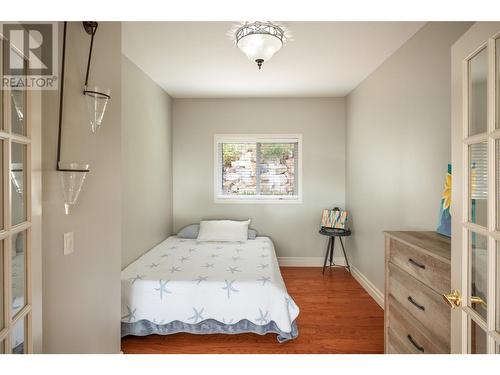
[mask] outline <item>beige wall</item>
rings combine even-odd
[[[317,234],[322,208],[345,205],[345,134],[344,99],[340,98],[302,99],[173,99],[173,126],[174,232],[185,225],[206,218],[252,219],[252,226],[262,235],[270,236],[275,243],[278,257],[304,257],[323,256],[325,249],[325,238]],[[239,133],[254,134],[278,133],[291,134],[301,133],[303,137],[302,151],[303,179],[303,204],[214,204],[213,187],[214,183],[213,148],[215,134],[235,134]]]
[[[438,211],[447,164],[451,162],[450,125],[450,46],[471,24],[439,22],[427,24],[352,92],[347,96],[347,142],[346,187],[347,207],[352,215],[353,235],[348,242],[348,250],[352,258],[352,263],[378,288],[383,292],[384,268],[384,249],[383,230],[435,230],[438,218]]]
[[[43,98],[43,148],[42,152],[43,176],[43,343],[45,353],[118,353],[120,349],[120,280],[121,258],[121,72],[121,29],[119,23],[101,22],[95,36],[90,82],[112,89],[112,97],[104,117],[103,125],[97,136],[91,133],[85,99],[82,92],[90,39],[83,29],[81,22],[73,22],[68,24],[64,119],[62,160],[89,162],[91,170],[85,182],[77,204],[69,216],[65,216],[59,174],[55,171],[58,118],[58,92],[45,92]],[[63,256],[63,233],[74,231],[75,243],[75,253]]]
[[[148,76],[126,57],[122,55],[122,203],[122,269],[148,250],[172,234],[172,173],[171,100],[168,94],[152,81]]]

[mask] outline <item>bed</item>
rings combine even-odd
[[[129,335],[143,336],[153,334],[167,335],[182,332],[197,334],[221,333],[234,334],[251,332],[262,335],[269,333],[276,333],[279,343],[297,338],[298,332],[296,320],[300,310],[288,293],[280,273],[272,241],[265,236],[242,242],[198,242],[192,239],[183,239],[171,236],[124,269],[121,274],[122,292],[122,314],[121,325],[122,337]]]

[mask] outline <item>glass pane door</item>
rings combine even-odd
[[[487,208],[488,200],[488,151],[487,142],[484,141],[469,145],[469,200],[469,221],[472,223],[477,224],[483,227],[487,228],[487,218],[488,212]]]
[[[469,323],[469,332],[468,337],[469,335],[468,353],[473,354],[487,354],[487,336],[485,331],[472,320],[470,318]]]
[[[481,328],[486,325],[488,317],[487,311],[488,291],[488,260],[489,242],[488,229],[489,225],[488,214],[489,175],[488,108],[488,49],[486,45],[467,60],[467,68],[465,72],[467,76],[467,83],[468,111],[466,132],[468,151],[467,155],[468,201],[468,209],[467,222],[471,224],[468,229],[467,243],[468,242],[466,259],[468,272],[467,271],[466,299],[464,300],[465,310],[468,314],[468,343],[467,347],[469,353],[487,353],[487,333]]]
[[[498,241],[496,244],[496,272],[495,283],[496,281],[495,289],[497,296],[496,300],[496,304],[495,311],[496,309],[495,327],[496,331],[500,333],[500,298],[498,297],[498,293],[500,293],[500,244]],[[499,343],[500,345],[500,340]]]
[[[472,232],[469,239],[470,246],[469,255],[469,265],[470,269],[469,280],[469,287],[468,306],[478,313],[486,322],[487,318],[487,276],[488,272],[487,265],[487,243],[488,241],[487,237],[476,233]],[[478,303],[473,301],[478,301],[478,297],[485,303]]]
[[[27,279],[26,274],[26,252],[25,233],[21,232],[11,236],[11,250],[12,254],[11,269],[12,280],[11,285],[11,312],[12,318],[16,316],[26,304],[26,283]]]
[[[491,327],[495,332],[495,343],[493,344],[496,353],[500,353],[500,242],[495,242],[495,252],[493,257],[492,278],[492,294],[496,300],[492,302],[492,309],[493,315],[491,319]],[[494,105],[494,114],[493,114],[495,129],[500,129],[500,33],[490,44],[495,53],[492,52],[494,68],[494,77],[490,78],[494,85],[493,91],[495,96],[493,101]],[[496,207],[495,217],[500,219],[500,157],[498,157],[495,165],[496,181],[495,191]],[[500,156],[500,138],[495,138],[495,154]],[[497,220],[497,225],[496,229],[498,234],[500,227]]]
[[[26,103],[26,91],[19,89],[12,89],[11,94],[11,127],[12,133],[23,135],[26,135]]]
[[[11,344],[12,354],[22,354],[26,353],[25,337],[26,333],[26,322],[25,324],[26,316],[15,323],[12,330],[11,335]]]
[[[469,73],[468,77],[469,93],[469,136],[470,136],[487,132],[487,85],[488,59],[487,48],[484,48],[469,60]]]
[[[495,76],[496,74],[495,81],[495,93],[496,97],[495,104],[495,109],[496,115],[495,117],[496,121],[495,127],[500,129],[500,38],[496,38],[495,43]]]
[[[500,128],[498,122],[500,70],[499,38],[492,37],[465,60],[463,74],[465,75],[463,92],[466,96],[464,135],[464,147],[466,162],[463,169],[466,180],[466,221],[463,228],[466,240],[463,244],[463,261],[467,271],[462,282],[464,299],[462,305],[467,329],[463,337],[468,353],[497,353],[500,342],[500,299],[498,295],[500,288],[500,164]]]
[[[11,219],[12,225],[16,225],[26,221],[26,194],[25,189],[26,181],[25,164],[27,148],[26,144],[11,142],[11,165],[10,169],[12,189],[11,202]]]
[[[4,309],[4,300],[5,296],[4,287],[4,256],[3,241],[0,241],[0,332],[5,328],[4,317],[5,314]]]
[[[1,120],[0,135],[0,353],[15,354],[32,353],[32,341],[30,336],[31,318],[30,262],[31,210],[31,188],[30,183],[31,179],[30,98],[30,92],[21,87],[13,87],[0,90],[1,94],[0,116]],[[9,76],[10,72],[1,68],[0,77]],[[17,56],[25,62],[25,69],[27,63],[23,56]],[[11,53],[18,54],[15,50],[11,49]],[[0,56],[0,62],[4,58]]]

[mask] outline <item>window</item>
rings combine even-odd
[[[237,202],[289,202],[301,203],[301,165],[300,161],[301,147],[301,135],[215,135],[215,201],[220,203]]]

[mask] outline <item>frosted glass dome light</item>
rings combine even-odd
[[[260,70],[264,62],[269,60],[275,53],[281,49],[285,36],[282,28],[270,22],[261,22],[257,21],[250,23],[246,23],[236,30],[236,44],[241,51],[251,60],[256,62]]]

